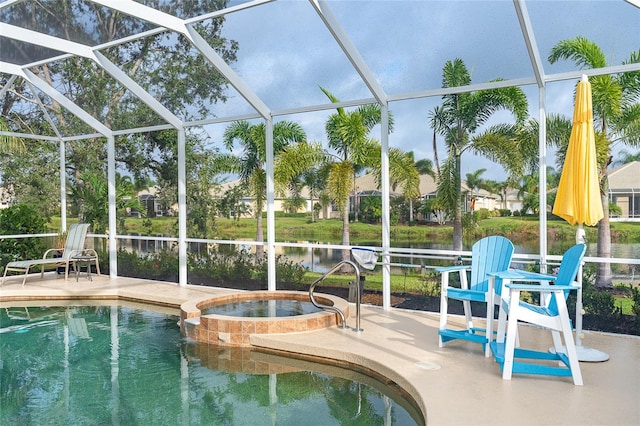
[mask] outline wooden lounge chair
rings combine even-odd
[[[491,354],[488,344],[491,340],[493,327],[494,307],[500,303],[499,297],[494,298],[494,289],[490,287],[487,273],[508,270],[514,250],[513,243],[503,236],[490,236],[477,241],[472,248],[472,258],[471,265],[459,265],[448,267],[437,268],[436,272],[442,273],[439,337],[439,346],[443,347],[446,342],[456,339],[462,339],[480,343],[485,351],[485,356],[490,356]],[[461,330],[448,328],[447,324],[449,299],[458,300],[463,302],[464,311],[467,328]],[[486,304],[486,329],[474,327],[471,309],[471,302],[480,302]],[[459,272],[461,288],[449,286],[449,272]],[[467,271],[471,272],[468,282]],[[496,286],[500,285],[499,281]]]
[[[24,286],[28,274],[31,267],[36,266],[41,266],[41,278],[43,278],[44,270],[45,266],[56,266],[65,267],[65,280],[68,280],[69,267],[72,263],[75,270],[75,261],[74,256],[80,255],[85,251],[84,246],[89,224],[72,224],[69,228],[65,245],[60,257],[53,258],[54,251],[60,253],[60,249],[50,249],[46,251],[41,259],[27,260],[17,261],[11,262],[6,265],[2,281],[3,285],[9,271],[23,272],[24,276],[22,286]],[[97,256],[95,256],[95,262],[98,274],[99,276],[99,269]],[[95,255],[95,251],[90,251]]]

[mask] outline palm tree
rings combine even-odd
[[[325,126],[328,138],[328,146],[337,153],[333,156],[335,160],[331,167],[327,181],[327,187],[337,205],[343,218],[342,235],[342,245],[349,246],[349,196],[353,188],[355,201],[356,197],[354,185],[355,177],[358,166],[373,167],[374,156],[373,152],[379,152],[379,141],[368,137],[369,133],[373,127],[381,122],[381,107],[376,104],[362,105],[353,111],[347,111],[340,107],[328,119]],[[324,94],[334,103],[339,103],[338,99],[325,88],[320,87]],[[349,250],[343,250],[342,258],[348,260],[350,255]],[[389,122],[389,129],[393,126],[391,116]]]
[[[429,118],[430,124],[433,130],[432,142],[432,146],[434,153],[434,163],[436,167],[437,174],[434,178],[438,179],[440,175],[440,164],[437,147],[437,134],[444,130],[443,125],[444,121],[443,112],[443,108],[437,105],[429,114]]]
[[[233,122],[226,128],[223,137],[223,142],[227,149],[231,150],[237,141],[243,149],[234,165],[228,164],[229,171],[238,173],[242,183],[247,185],[251,194],[255,201],[256,235],[256,241],[260,243],[264,241],[262,219],[262,215],[266,193],[266,173],[265,169],[266,155],[266,129],[264,123],[252,124],[245,120]],[[273,129],[273,151],[275,156],[281,153],[289,144],[302,141],[306,138],[306,134],[299,124],[287,121],[281,121],[274,124]],[[256,247],[256,258],[262,258],[264,254],[264,247],[260,244]]]
[[[321,192],[326,189],[328,174],[330,169],[328,165],[324,165],[312,168],[303,172],[301,177],[303,185],[308,188],[312,222],[315,222],[316,218],[316,211],[314,207],[314,200],[319,199]]]
[[[466,173],[466,182],[467,186],[471,191],[472,199],[475,198],[476,190],[480,190],[484,185],[485,180],[481,176],[487,169],[482,168],[470,173]],[[472,206],[475,204],[472,200]],[[472,209],[473,211],[473,206]]]
[[[426,159],[415,161],[413,152],[409,152],[405,153],[396,148],[391,148],[389,152],[390,174],[392,188],[394,192],[399,185],[402,189],[405,200],[409,200],[409,223],[414,222],[413,211],[413,199],[420,197],[419,184],[420,186],[420,174],[434,174],[431,161]]]
[[[436,131],[444,137],[448,150],[448,157],[442,167],[438,182],[438,195],[453,217],[454,239],[453,250],[462,250],[461,167],[461,158],[463,153],[470,150],[502,163],[512,163],[508,154],[516,151],[513,139],[506,137],[497,137],[498,130],[505,130],[498,126],[493,126],[495,131],[491,130],[480,135],[473,135],[497,110],[507,109],[515,116],[517,124],[524,122],[528,112],[528,105],[526,96],[520,88],[510,87],[476,92],[454,93],[443,96],[443,103],[440,111],[432,116],[432,122]],[[443,88],[468,86],[471,82],[471,77],[464,63],[460,58],[445,63],[443,70]]]
[[[618,142],[632,146],[640,146],[640,71],[618,74],[599,75],[590,77],[593,96],[593,108],[596,131],[602,134],[608,152],[614,143]],[[607,66],[606,57],[600,47],[586,38],[579,36],[574,38],[558,42],[552,49],[547,60],[552,64],[560,60],[572,60],[580,68],[602,68]],[[612,160],[608,157],[603,163],[599,163],[600,185],[604,217],[598,224],[597,257],[611,258],[611,239],[608,197],[608,185],[607,168]],[[610,287],[612,283],[611,267],[609,263],[597,263],[596,286]],[[640,63],[640,49],[630,53],[629,59],[622,64]]]
[[[539,181],[538,175],[532,175],[523,176],[519,184],[519,190],[518,188],[517,198],[523,200],[523,206],[521,210],[522,215],[526,214],[530,210],[535,213],[539,213],[539,201],[538,197]]]
[[[422,159],[415,161],[415,166],[420,176],[421,175],[429,175],[435,179],[437,176],[436,172],[433,167],[434,163],[428,159]],[[406,154],[409,155],[413,158],[413,152],[410,151]]]
[[[313,204],[313,200],[319,198],[321,192],[325,189],[330,165],[328,162],[327,156],[320,144],[303,141],[287,147],[275,160],[275,171],[276,189],[278,193],[284,194],[288,188],[294,193],[299,193],[304,185],[308,188],[311,207],[312,222],[315,222],[315,212]]]
[[[414,152],[410,151],[406,153],[406,154],[409,159],[415,163],[413,164],[414,172],[408,163],[405,167],[404,181],[407,183],[402,187],[409,188],[408,192],[414,194],[409,199],[409,222],[413,223],[413,199],[420,196],[419,188],[420,182],[420,175],[428,175],[436,179],[437,175],[433,167],[433,162],[428,159],[422,159],[415,161],[414,161]],[[437,161],[437,154],[434,154],[435,158]],[[417,176],[414,175],[417,171]],[[407,197],[406,192],[404,197]]]
[[[389,174],[391,189],[394,191],[401,187],[405,199],[409,200],[409,222],[413,222],[413,200],[420,196],[419,188],[420,182],[420,172],[415,162],[413,152],[405,152],[397,148],[389,148]],[[381,188],[381,178],[382,174],[381,163],[381,148],[379,144],[369,152],[370,157],[369,162],[371,166],[378,188]],[[430,160],[421,160],[420,165],[425,171],[433,173]]]
[[[80,220],[86,223],[90,223],[94,232],[101,234],[106,232],[108,225],[108,185],[106,177],[101,171],[85,171],[79,175],[80,179],[72,188],[71,193],[71,199],[78,205]],[[116,208],[120,216],[125,215],[128,210],[133,209],[144,215],[146,211],[135,190],[130,176],[123,176],[118,173],[116,175]],[[107,240],[102,240],[105,244]]]
[[[24,151],[25,147],[24,141],[20,138],[16,136],[8,135],[0,135],[0,154],[5,153],[18,153]],[[7,132],[11,131],[4,119],[0,118],[0,132]]]

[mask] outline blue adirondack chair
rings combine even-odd
[[[511,271],[493,274],[503,280],[502,298],[498,324],[497,339],[490,346],[496,360],[500,365],[505,380],[510,380],[513,373],[565,376],[572,377],[575,385],[583,385],[581,373],[566,303],[566,299],[570,291],[579,289],[579,285],[575,282],[586,248],[585,244],[577,244],[564,253],[557,276],[520,271]],[[518,321],[531,324],[551,330],[555,352],[528,350],[517,347]],[[520,291],[540,292],[541,305],[534,305],[520,301]],[[560,360],[560,366],[550,365],[549,361]],[[563,347],[561,336],[564,341]]]
[[[488,344],[493,333],[493,321],[494,305],[499,304],[500,288],[496,289],[498,296],[494,296],[494,290],[487,274],[491,272],[505,271],[509,268],[514,250],[514,246],[507,238],[499,236],[490,236],[477,241],[472,248],[472,256],[471,265],[459,265],[448,267],[437,268],[436,271],[442,273],[439,336],[439,346],[443,347],[446,342],[456,339],[468,340],[482,344],[483,349],[487,357],[491,355]],[[448,311],[448,299],[463,301],[467,329],[452,329],[447,327]],[[486,329],[474,327],[471,309],[471,302],[481,302],[486,304]],[[459,272],[461,288],[449,286],[449,276],[450,272]],[[470,270],[470,282],[466,275]],[[500,285],[500,281],[496,281],[496,286]]]

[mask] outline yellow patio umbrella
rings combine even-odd
[[[594,226],[603,216],[596,159],[591,87],[586,75],[583,75],[582,80],[577,87],[572,130],[557,192],[553,213],[571,224]]]
[[[586,243],[583,225],[592,226],[596,225],[604,217],[601,199],[595,148],[595,135],[593,121],[592,96],[591,85],[586,75],[583,76],[577,87],[573,118],[573,125],[552,213],[562,218],[572,225],[578,224],[576,235],[576,243]],[[580,285],[577,296],[576,311],[576,343],[579,361],[604,361],[608,359],[608,355],[590,348],[586,348],[581,345],[582,333],[582,267],[577,277]]]

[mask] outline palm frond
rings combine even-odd
[[[572,39],[563,40],[558,43],[552,48],[547,60],[552,64],[561,59],[571,60],[577,64],[580,68],[602,68],[606,66],[606,58],[599,46],[582,36],[578,36]]]
[[[338,206],[340,212],[344,213],[348,207],[348,201],[353,185],[353,173],[354,171],[352,163],[346,161],[338,163],[334,163],[331,168],[327,181],[327,189]]]

